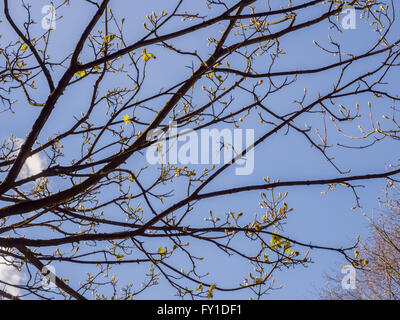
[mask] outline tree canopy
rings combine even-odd
[[[332,191],[343,187],[354,196],[354,208],[361,207],[358,186],[374,180],[394,179],[400,170],[392,155],[382,154],[380,161],[361,166],[358,161],[342,162],[335,159],[353,159],[363,150],[397,142],[399,136],[398,109],[399,100],[395,72],[399,66],[400,42],[396,17],[397,3],[389,0],[324,0],[275,2],[257,0],[155,1],[144,4],[107,0],[56,1],[43,9],[34,1],[14,1],[2,0],[0,20],[0,123],[2,140],[0,159],[0,264],[8,274],[22,274],[18,281],[0,276],[0,295],[6,298],[133,299],[158,286],[166,287],[179,297],[206,298],[244,291],[249,297],[261,298],[275,287],[273,276],[279,270],[305,267],[311,262],[309,249],[332,251],[356,266],[358,259],[352,255],[358,240],[330,246],[286,236],[284,226],[293,210],[287,194],[315,186]],[[281,154],[268,146],[278,140],[281,149],[293,135],[301,138],[305,146],[291,142],[301,169],[304,154],[313,154],[319,161],[311,176],[299,169],[293,179],[277,176],[272,164]],[[363,40],[356,44],[350,33],[354,27],[362,29]],[[203,133],[216,134],[216,143],[203,146]],[[225,278],[215,275],[216,261],[225,267]],[[74,268],[73,278],[64,275]],[[161,161],[150,161],[164,156],[169,156]],[[239,209],[237,200],[248,210]]]
[[[380,201],[380,211],[370,219],[370,235],[360,243],[359,247],[354,252],[354,256],[363,267],[355,272],[356,279],[355,284],[351,290],[343,290],[339,284],[341,284],[340,276],[334,275],[327,275],[327,286],[322,289],[321,297],[325,299],[344,300],[400,300],[400,270],[399,243],[400,245],[399,202],[398,198],[399,192],[398,184],[389,183],[386,192],[386,197]]]

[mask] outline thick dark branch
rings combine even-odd
[[[0,186],[0,195],[9,190],[16,179],[32,148],[36,140],[47,121],[55,106],[59,98],[63,93],[74,73],[75,65],[71,65],[69,69],[64,74],[56,88],[49,96],[39,116],[33,125],[32,129],[21,148],[16,159],[7,176]],[[88,36],[90,32],[100,18],[106,7],[109,0],[105,0],[85,30],[84,35]],[[76,59],[82,49],[85,39],[82,35],[74,52],[73,59]]]
[[[80,38],[72,55],[71,62],[71,67],[73,68],[77,67],[78,57],[82,50],[86,40],[90,34],[90,33],[99,20],[106,9],[108,4],[110,0],[104,0],[98,9],[96,13],[83,32]]]
[[[35,257],[34,253],[26,247],[22,245],[16,246],[16,248],[24,255],[28,262],[29,262],[35,266],[38,270],[42,271],[45,266],[39,259]],[[55,279],[55,285],[56,285],[71,296],[78,300],[86,300],[86,298],[84,297],[69,286],[63,281],[61,279],[54,275]]]
[[[193,194],[187,198],[178,202],[155,217],[150,220],[139,228],[135,230],[112,233],[92,234],[88,234],[45,240],[39,240],[19,238],[0,238],[0,246],[5,247],[15,247],[23,245],[39,247],[46,246],[53,246],[84,241],[101,241],[121,239],[143,235],[145,231],[149,229],[156,223],[169,214],[185,206],[190,202],[236,193],[282,187],[295,186],[327,185],[332,184],[343,184],[347,186],[348,182],[375,179],[387,178],[400,173],[400,169],[383,173],[352,176],[329,179],[309,180],[304,180],[280,182],[275,182],[257,185],[248,186],[228,189],[201,194]],[[1,211],[8,208],[5,208],[0,211],[0,218],[4,217]],[[24,202],[13,206],[23,205]],[[25,203],[26,206],[30,203]]]
[[[14,22],[9,13],[8,0],[4,0],[4,12],[7,19],[7,20],[18,35],[29,47],[34,56],[41,68],[45,76],[49,86],[50,92],[52,92],[55,88],[54,83],[51,76],[49,71],[45,65],[34,45],[32,44],[30,40],[26,38],[24,34],[21,32]]]
[[[329,179],[309,180],[295,181],[277,182],[264,184],[244,186],[242,187],[227,189],[219,191],[212,192],[200,194],[196,199],[204,199],[216,196],[220,196],[228,194],[231,194],[248,191],[260,190],[278,187],[301,186],[321,185],[332,184],[342,184],[347,185],[349,181],[354,181],[376,179],[387,178],[395,175],[400,173],[400,169],[396,169],[398,170],[389,171],[385,173],[371,174],[360,175],[354,176]]]
[[[289,33],[309,27],[322,21],[332,16],[341,12],[343,8],[343,4],[336,9],[331,11],[326,12],[319,17],[299,24],[295,25],[290,24],[288,27],[282,30],[275,33],[246,40],[230,46],[224,49],[223,54],[228,54],[240,48],[250,45],[259,43],[270,40],[277,39]],[[354,4],[355,0],[350,4]]]
[[[309,74],[318,73],[337,67],[354,62],[358,60],[376,55],[390,50],[399,44],[400,44],[400,39],[391,45],[379,50],[375,51],[369,51],[363,54],[335,63],[321,67],[312,69],[303,69],[288,71],[282,71],[263,73],[254,73],[246,72],[230,68],[216,68],[212,70],[215,72],[220,72],[231,73],[242,76],[248,78],[264,78],[281,76],[296,75]]]
[[[253,2],[255,0],[242,0],[219,16],[198,24],[166,35],[146,40],[142,40],[138,42],[120,50],[99,59],[80,65],[77,70],[82,70],[89,69],[93,67],[118,58],[129,53],[130,52],[139,48],[148,46],[152,44],[158,43],[179,37],[188,34],[192,33],[215,24],[220,21],[228,19],[236,19],[235,17],[231,17],[230,14],[238,8],[245,6]]]
[[[0,289],[0,296],[2,296],[6,298],[6,299],[13,300],[20,300],[19,297],[13,295],[5,291]]]

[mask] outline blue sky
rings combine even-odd
[[[282,234],[303,242],[334,247],[350,246],[355,242],[357,235],[367,236],[367,221],[360,209],[352,210],[356,202],[350,189],[340,187],[325,194],[326,186],[303,186],[277,190],[283,193],[289,191],[287,202],[295,210],[290,213]],[[252,175],[243,177],[233,176],[234,167],[229,169],[210,185],[208,191],[254,183],[262,183],[264,176],[282,180],[307,180],[337,177],[337,173],[316,150],[312,149],[304,137],[292,131],[286,136],[283,130],[255,149],[255,170]],[[277,63],[277,68],[284,70],[316,67],[337,61],[335,57],[323,52],[313,44],[313,40],[323,45],[329,46],[329,34],[342,44],[342,51],[360,53],[368,49],[372,41],[365,41],[376,37],[367,22],[357,17],[357,27],[353,30],[345,30],[341,33],[329,29],[326,23],[281,38],[281,46],[288,53]],[[318,291],[324,284],[324,273],[340,273],[340,266],[347,263],[338,253],[311,249],[310,256],[314,262],[306,268],[298,267],[275,273],[275,286],[283,288],[271,292],[265,299],[318,299]],[[384,172],[389,164],[398,161],[394,140],[387,139],[367,149],[352,149],[340,148],[335,144],[349,142],[331,127],[330,143],[334,146],[330,152],[336,159],[336,164],[343,170],[351,169],[352,175]],[[63,17],[57,24],[53,34],[53,41],[49,51],[53,59],[62,58],[65,52],[71,51],[93,12],[92,6],[79,1],[71,1],[71,5],[59,12]],[[190,75],[190,70],[184,67],[192,62],[191,57],[177,58],[154,46],[147,49],[158,57],[148,66],[149,81],[145,83],[142,97],[156,93],[161,88],[166,88]],[[68,89],[68,93],[63,96],[40,137],[44,140],[49,135],[69,128],[87,102],[93,81],[90,79]],[[296,84],[268,99],[267,104],[274,110],[278,111],[283,108],[294,108],[292,100],[301,98],[307,86],[307,102],[328,91],[339,71],[335,69],[320,74],[301,76]],[[126,42],[134,41],[145,34],[142,24],[146,14],[163,9],[170,13],[171,8],[163,0],[136,1],[112,0],[112,9],[119,19],[125,17]],[[259,206],[259,192],[247,192],[231,196],[226,196],[210,201],[200,201],[193,213],[193,221],[208,214],[209,209],[218,214],[231,210],[246,212],[250,216],[263,213]],[[213,270],[215,280],[222,284],[242,282],[237,273],[246,274],[250,268],[245,262],[219,255],[213,256],[213,249],[194,243],[192,248],[198,255],[205,254],[208,267]],[[3,140],[12,135],[23,138],[28,132],[40,109],[16,103],[14,116],[6,112],[1,115],[0,136]],[[363,183],[364,187],[358,189],[364,214],[371,215],[378,207],[378,197],[383,196],[384,180],[373,180]],[[198,47],[200,55],[208,52],[206,37],[216,32],[215,28],[197,32],[195,36],[179,37],[174,44],[179,47],[188,48]],[[139,297],[145,299],[172,299],[173,290],[162,282],[160,286],[149,290]],[[118,268],[118,275],[122,281],[136,279],[147,270],[142,266],[136,265]],[[71,280],[82,275],[82,266],[56,264],[58,274]],[[343,99],[342,104],[354,105],[358,102],[361,110],[366,111],[371,97],[359,96]],[[307,114],[295,122],[300,126],[309,125],[322,129],[319,117],[310,118]],[[254,114],[240,127],[256,129],[256,138],[263,131]],[[35,1],[32,7],[33,19],[41,21],[41,8],[48,0]],[[242,299],[249,297],[246,292],[234,292],[223,296],[216,292],[215,298]],[[381,114],[389,109],[387,102],[376,101],[374,111],[382,122]],[[76,143],[65,143],[65,153],[71,157],[77,152]],[[11,7],[12,15],[20,24],[24,18],[24,12]],[[369,69],[370,65],[359,63],[352,67],[352,72],[359,73]],[[12,32],[3,22],[0,26],[4,42]],[[106,79],[111,86],[120,81],[119,85],[124,86],[123,80],[116,77]],[[201,0],[192,10],[199,8],[213,16],[218,14],[206,10]],[[90,57],[90,51],[86,50],[79,59],[85,63]],[[167,25],[164,33],[184,26],[183,22],[181,26]],[[369,118],[361,118],[358,123],[367,127]],[[395,75],[389,75],[389,87],[395,84]],[[245,97],[235,96],[237,104],[245,103]],[[37,99],[44,98],[48,92],[39,90]],[[381,57],[371,58],[371,64],[379,62]],[[184,188],[174,190],[177,195],[183,194]],[[310,14],[320,12],[318,7],[310,10]],[[39,23],[34,29],[37,33],[41,32]],[[264,8],[259,0],[255,7]],[[266,61],[260,60],[260,71]],[[54,73],[59,75],[63,74],[59,68]],[[148,244],[158,246],[157,240]],[[292,1],[298,5],[304,1]],[[162,204],[158,204],[158,209],[163,209]],[[349,141],[353,145],[358,145],[353,141]]]

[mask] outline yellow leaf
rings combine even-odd
[[[206,293],[207,298],[211,299],[212,297],[213,299],[213,291],[216,287],[215,283],[214,285],[213,283],[207,291],[207,295]]]
[[[22,51],[26,51],[29,47],[28,45],[23,44],[22,46],[21,44],[21,49]]]
[[[104,43],[108,43],[112,41],[116,36],[115,34],[109,34],[111,35],[107,35],[103,37],[103,41]]]
[[[74,74],[75,77],[80,77],[78,76],[82,77],[86,75],[86,71],[84,70],[80,71],[79,71]]]
[[[126,125],[129,124],[131,120],[130,121],[129,115],[126,114],[123,118],[123,122],[124,121]]]
[[[162,255],[165,255],[167,251],[166,249],[160,247],[160,248],[157,249],[158,253]]]
[[[152,58],[156,59],[154,58],[157,58],[151,53],[147,53],[145,48],[143,48],[142,51],[142,59],[147,62],[149,60]]]

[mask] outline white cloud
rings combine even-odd
[[[21,170],[20,175],[22,178],[26,178],[39,173],[45,168],[46,163],[45,161],[39,154],[35,154],[27,159],[24,165]]]
[[[32,156],[28,158],[27,159],[24,164],[20,172],[19,177],[20,178],[27,178],[31,176],[35,175],[39,173],[45,168],[46,164],[46,160],[38,153],[37,153]],[[24,141],[23,139],[19,138],[15,138],[14,142],[18,150],[15,154],[14,156],[17,156],[17,153],[22,145]]]
[[[0,256],[0,280],[10,284],[17,285],[24,279],[24,274],[20,272],[10,265],[10,258],[5,259],[4,256]],[[39,173],[45,168],[46,164],[46,160],[38,153],[37,153],[26,160],[19,174],[19,178],[27,178],[31,176],[35,175]],[[0,282],[0,289],[7,292],[12,295],[18,296],[19,292],[19,289],[9,285],[6,285]],[[12,138],[13,145],[17,150],[9,155],[13,158],[17,157],[18,152],[24,141],[23,139],[19,138]],[[3,248],[0,248],[1,250],[7,250]]]
[[[20,284],[20,283],[23,278],[23,274],[17,270],[13,267],[9,265],[10,258],[7,258],[7,260],[2,256],[0,256],[0,280],[6,282],[6,283],[16,285]],[[0,289],[12,295],[17,296],[19,295],[19,289],[9,285],[5,285],[5,284],[0,282]]]

